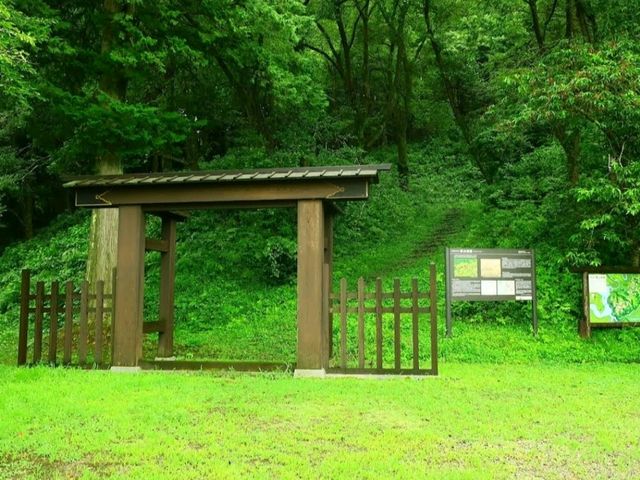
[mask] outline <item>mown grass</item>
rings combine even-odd
[[[285,374],[234,375],[151,373],[125,375],[106,372],[40,368],[22,369],[0,366],[0,478],[389,478],[560,478],[637,478],[640,473],[640,397],[637,389],[640,371],[636,365],[545,366],[471,365],[444,363],[441,377],[422,380],[294,379]]]

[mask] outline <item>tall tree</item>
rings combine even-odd
[[[15,210],[10,206],[14,219],[20,223],[25,237],[30,238],[33,234],[33,217],[34,205],[33,186],[38,175],[46,167],[47,159],[37,155],[33,155],[28,143],[21,134],[26,120],[32,111],[31,102],[38,97],[38,72],[34,67],[32,58],[48,39],[52,19],[41,15],[42,6],[39,1],[25,2],[18,9],[15,2],[8,0],[0,3],[0,94],[0,219],[7,208],[6,198],[14,206]]]

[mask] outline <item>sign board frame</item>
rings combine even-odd
[[[456,301],[532,301],[532,325],[534,337],[538,332],[536,270],[535,251],[531,249],[487,249],[455,248],[447,247],[445,251],[446,317],[446,336],[450,337],[452,333],[452,303]],[[466,276],[464,260],[469,257],[469,273],[468,280],[461,280]],[[525,285],[525,291],[517,291],[517,280]],[[461,276],[455,276],[456,266],[460,267]],[[501,293],[500,284],[508,286]],[[475,258],[475,275],[473,271],[474,265]]]
[[[640,322],[591,322],[590,315],[590,301],[589,276],[596,274],[635,274],[640,275],[640,268],[628,267],[594,267],[581,270],[583,285],[583,315],[579,323],[579,333],[582,338],[590,338],[592,328],[602,329],[613,328],[640,327]]]

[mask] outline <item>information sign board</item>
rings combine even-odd
[[[533,322],[534,334],[537,334],[536,293],[535,276],[535,258],[533,250],[479,249],[446,248],[447,335],[451,335],[451,303],[457,301],[531,301],[533,305]]]
[[[617,272],[615,268],[604,268],[584,272],[585,316],[586,325],[580,328],[581,336],[589,336],[591,327],[607,327],[640,326],[640,271],[629,269],[625,271],[621,267]]]

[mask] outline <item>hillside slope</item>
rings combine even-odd
[[[412,162],[416,170],[408,193],[399,189],[394,173],[383,175],[380,184],[373,187],[370,201],[345,205],[336,223],[334,287],[342,276],[353,286],[360,275],[370,282],[380,275],[388,286],[396,276],[407,286],[414,275],[426,283],[428,263],[436,262],[438,271],[440,326],[440,355],[443,360],[494,362],[568,361],[573,362],[604,361],[634,362],[640,360],[640,335],[637,330],[594,332],[592,340],[582,341],[577,334],[577,319],[580,314],[581,290],[578,276],[566,272],[561,262],[562,252],[542,239],[527,245],[517,235],[509,236],[509,225],[520,220],[502,210],[499,215],[480,201],[483,187],[474,171],[454,149],[424,147],[415,147]],[[258,211],[197,211],[179,227],[176,287],[176,354],[179,358],[295,361],[296,339],[295,244],[295,212],[291,210],[262,210]],[[536,339],[531,335],[529,303],[455,304],[454,338],[444,338],[444,265],[444,246],[475,247],[537,248],[540,333]],[[39,281],[82,279],[89,221],[85,211],[62,218],[31,241],[8,248],[0,258],[0,362],[15,362],[20,268],[31,268]],[[158,254],[147,254],[146,317],[152,321],[157,308]],[[391,152],[379,151],[368,160],[372,163],[388,160]],[[146,356],[153,357],[153,342],[149,335]],[[151,221],[148,228],[151,235],[159,226]]]

